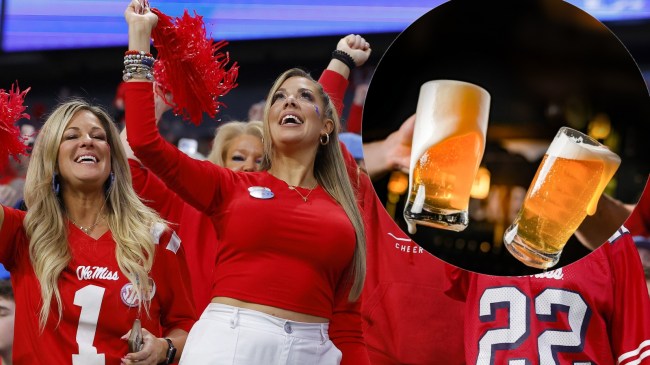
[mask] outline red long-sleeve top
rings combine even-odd
[[[330,338],[343,353],[342,364],[369,364],[361,329],[360,302],[350,303],[347,299],[351,280],[349,269],[355,248],[355,235],[353,227],[343,209],[319,186],[313,191],[306,202],[284,182],[265,172],[249,173],[237,173],[205,161],[193,160],[161,137],[155,124],[152,88],[150,83],[127,83],[125,91],[126,118],[129,142],[137,157],[185,201],[211,217],[219,242],[212,294],[280,308],[330,319]],[[269,199],[257,199],[250,194],[249,188],[256,186],[269,188],[275,196]]]
[[[171,190],[156,176],[135,160],[129,160],[134,189],[147,205],[156,210],[164,219],[173,224],[178,225],[176,231],[184,243],[191,281],[191,286],[197,313],[202,313],[211,300],[212,278],[215,265],[218,243],[214,229],[209,217],[183,201],[178,195]],[[348,80],[340,74],[330,70],[325,70],[319,81],[332,100],[339,115],[344,107],[343,98],[348,85]],[[120,98],[123,98],[125,82],[120,87]],[[356,167],[356,162],[352,159],[352,165]]]
[[[158,212],[165,220],[174,225],[177,232],[185,247],[185,255],[189,272],[193,297],[196,310],[199,314],[203,312],[211,300],[212,279],[215,265],[218,243],[216,233],[209,217],[183,201],[179,196],[172,191],[155,175],[137,161],[130,159],[129,164],[132,175],[132,180],[134,189],[147,205]]]

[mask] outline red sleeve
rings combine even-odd
[[[611,321],[610,332],[610,338],[614,355],[618,358],[618,364],[650,364],[650,357],[646,357],[650,352],[650,299],[648,295],[643,268],[636,248],[630,234],[622,234],[619,238],[603,245],[606,249],[610,250],[610,263],[613,274],[612,282],[614,287],[614,311]]]
[[[362,174],[356,161],[352,155],[346,147],[344,143],[339,142],[340,147],[343,157],[347,172],[349,178],[356,196],[358,200],[361,200],[360,204],[362,209],[363,203],[362,198],[363,194],[359,192],[360,186],[360,175]],[[374,192],[374,188],[372,191]]]
[[[363,336],[361,310],[361,299],[353,303],[348,302],[349,285],[346,290],[340,290],[336,293],[335,302],[335,306],[332,319],[330,323],[329,331],[331,340],[343,354],[341,365],[371,365]],[[356,162],[343,143],[339,143],[345,162],[347,171],[357,198],[359,205],[363,215],[363,208],[364,194],[368,190],[360,191],[360,176]],[[340,288],[345,288],[345,285],[339,285]],[[344,276],[343,280],[347,280],[348,276]]]
[[[19,239],[20,235],[24,235],[23,223],[25,212],[0,205],[0,206],[4,211],[4,219],[2,225],[0,228],[0,262],[5,266],[8,271],[12,271],[16,262],[17,248],[18,244],[22,241],[27,242],[27,240]]]
[[[333,103],[339,116],[341,117],[344,105],[343,101],[349,82],[348,80],[339,73],[326,69],[322,74],[318,81],[322,86],[324,90],[329,96]]]
[[[361,304],[361,299],[352,303],[348,301],[349,285],[340,285],[335,296],[335,305],[329,328],[329,335],[332,341],[342,353],[342,360],[340,365],[370,365],[368,354],[362,332],[362,320],[360,312]],[[341,280],[344,282],[351,279],[345,274]]]
[[[132,176],[132,183],[136,192],[146,205],[158,212],[164,219],[171,223],[178,225],[181,219],[185,202],[172,191],[156,176],[148,169],[135,160],[129,159],[128,161]]]
[[[159,132],[155,122],[153,89],[151,83],[145,82],[131,82],[125,84],[125,101],[126,121],[129,143],[139,160],[156,175],[173,191],[183,200],[206,214],[211,215],[217,211],[219,202],[223,201],[222,197],[229,195],[229,189],[236,177],[235,173],[207,161],[194,160],[163,139]]]
[[[626,222],[625,225],[633,236],[650,236],[650,177],[646,184],[645,188],[639,201]]]
[[[189,274],[181,241],[174,231],[168,230],[160,239],[156,251],[156,255],[154,263],[158,275],[163,280],[157,289],[160,293],[161,316],[160,320],[164,336],[174,329],[181,329],[189,332],[197,318],[191,292],[189,286]]]
[[[356,133],[361,135],[362,129],[362,105],[357,104],[353,103],[350,108],[346,124],[347,128],[346,128],[348,132]]]

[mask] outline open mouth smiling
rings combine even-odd
[[[303,122],[298,116],[292,114],[288,114],[283,117],[280,122],[280,125],[300,125],[304,124],[304,120]]]
[[[79,156],[74,160],[76,163],[85,164],[95,164],[99,161],[97,157],[92,155],[82,155],[80,156]]]

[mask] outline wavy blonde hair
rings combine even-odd
[[[43,126],[35,143],[26,178],[25,191],[25,202],[28,208],[24,223],[29,242],[30,259],[40,286],[42,302],[39,318],[41,330],[46,326],[53,296],[58,304],[59,322],[62,315],[62,302],[57,283],[60,275],[73,257],[68,243],[65,207],[62,200],[53,191],[53,176],[58,170],[57,164],[59,147],[65,128],[79,111],[89,111],[99,119],[106,133],[111,153],[111,169],[114,175],[114,180],[106,192],[107,222],[116,244],[116,257],[120,269],[128,278],[133,285],[139,298],[147,298],[138,304],[148,312],[149,299],[142,293],[150,293],[151,287],[148,276],[153,264],[155,248],[153,240],[152,229],[155,223],[165,223],[156,213],[141,202],[132,187],[131,176],[125,153],[119,138],[119,133],[109,115],[101,108],[90,104],[80,99],[73,99],[58,106],[51,114]]]
[[[329,137],[329,143],[325,145],[320,145],[316,157],[314,168],[314,175],[319,183],[343,208],[354,228],[356,235],[356,245],[350,272],[352,280],[352,284],[348,298],[351,301],[356,301],[361,294],[366,274],[366,243],[363,222],[356,200],[355,194],[347,172],[338,137],[341,129],[340,121],[333,103],[320,84],[315,81],[308,73],[301,69],[293,68],[282,73],[275,81],[267,97],[264,112],[264,155],[262,165],[262,170],[267,170],[272,166],[273,152],[272,140],[270,135],[269,112],[272,102],[273,96],[287,79],[295,77],[300,77],[308,79],[315,85],[317,92],[324,105],[323,119],[331,119],[335,125]]]
[[[213,142],[212,150],[210,152],[207,159],[215,164],[224,167],[225,163],[227,151],[234,139],[241,135],[250,135],[259,138],[261,142],[263,139],[263,123],[259,121],[241,122],[233,121],[224,124],[217,128]]]

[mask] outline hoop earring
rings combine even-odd
[[[60,193],[60,182],[58,177],[58,173],[55,172],[52,177],[52,189],[56,197],[57,196],[58,197]]]
[[[327,134],[321,135],[320,134],[319,140],[320,144],[324,146],[328,144],[330,140],[330,138],[329,134],[325,133]]]

